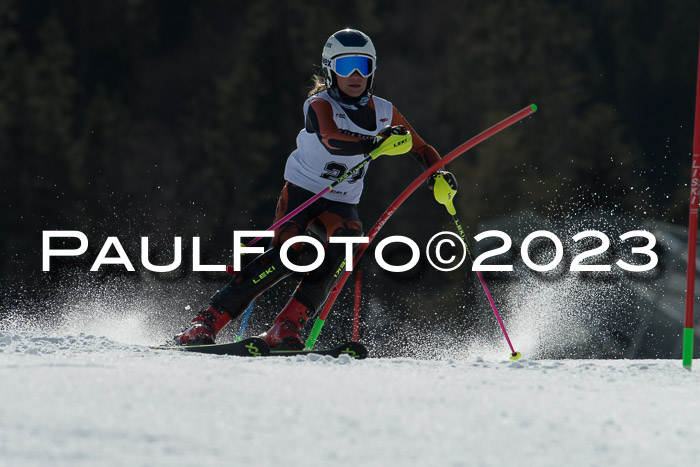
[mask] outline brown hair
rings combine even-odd
[[[315,95],[324,91],[328,88],[326,84],[325,79],[320,73],[314,73],[312,78],[313,82],[313,86],[309,92],[308,97]]]

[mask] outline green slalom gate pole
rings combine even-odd
[[[694,320],[693,316],[694,306],[694,295],[697,234],[698,214],[698,207],[700,195],[700,73],[700,42],[699,42],[697,79],[694,134],[690,199],[688,242],[688,253],[685,324],[683,334],[683,349],[682,354],[683,366],[690,371],[692,366],[694,339]]]
[[[306,348],[313,349],[314,346],[323,327],[325,323],[325,320],[319,317],[314,321],[314,324],[305,344]]]

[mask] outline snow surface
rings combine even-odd
[[[700,374],[684,370],[678,360],[659,360],[509,360],[507,351],[502,355],[467,356],[458,360],[370,359],[362,361],[315,356],[256,358],[199,355],[155,350],[95,335],[0,330],[0,466],[170,466],[174,465],[327,466],[527,466],[633,466],[697,465],[700,454],[700,404],[697,396]]]

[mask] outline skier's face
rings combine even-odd
[[[366,88],[368,80],[368,78],[363,77],[359,72],[355,71],[354,73],[347,77],[336,75],[339,89],[345,94],[350,97],[358,97],[362,95]]]

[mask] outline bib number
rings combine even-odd
[[[338,162],[333,161],[326,164],[324,168],[324,171],[321,175],[322,178],[330,180],[337,180],[343,176],[349,168],[346,165]],[[363,178],[365,172],[365,168],[364,166],[349,178],[348,177],[347,183],[355,183]]]

